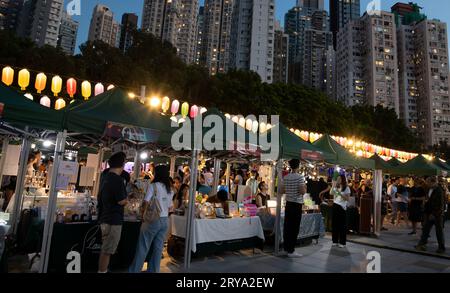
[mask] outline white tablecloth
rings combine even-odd
[[[242,239],[257,237],[264,240],[264,234],[259,217],[252,217],[248,218],[216,219],[195,219],[193,227],[192,251],[195,253],[197,250],[196,244],[231,240]],[[172,215],[171,226],[171,231],[172,235],[183,238],[186,238],[186,217],[182,216]]]

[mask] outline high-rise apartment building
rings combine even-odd
[[[297,6],[300,7],[308,7],[313,8],[317,10],[324,10],[324,0],[297,0]]]
[[[395,18],[394,14],[380,11],[380,13],[372,15],[365,14],[360,20],[355,21],[351,21],[338,33],[337,60],[337,98],[350,106],[352,105],[365,103],[372,106],[381,105],[387,108],[394,109],[399,115],[399,100],[397,46],[397,39],[395,25]]]
[[[235,0],[205,0],[204,12],[203,41],[200,63],[208,69],[210,74],[214,75],[218,73],[223,73],[227,71],[230,57],[230,39],[233,9]]]
[[[323,59],[322,63],[324,64],[323,69],[324,67],[324,74],[323,72],[324,77],[323,88],[322,90],[326,93],[329,98],[336,101],[337,73],[337,68],[336,52],[331,44],[324,52]]]
[[[236,0],[233,12],[233,21],[231,33],[230,60],[229,67],[233,68],[253,71],[259,74],[263,82],[273,83],[273,77],[274,46],[275,10],[275,0]]]
[[[199,10],[199,0],[177,0],[181,2],[178,17],[179,21],[177,35],[177,40],[175,45],[177,49],[178,54],[183,61],[188,64],[195,62],[197,33],[198,26],[197,25],[197,21]]]
[[[132,13],[125,13],[122,17],[121,27],[120,44],[119,48],[120,48],[122,52],[126,52],[133,42],[133,32],[137,31],[138,21],[138,17],[136,14]]]
[[[49,45],[50,46],[57,47],[60,26],[62,17],[64,0],[28,0],[30,1],[25,1],[21,10],[17,27],[17,32],[19,36],[29,38],[39,46]]]
[[[162,39],[171,43],[177,50],[178,54],[183,61],[187,63],[191,63],[195,61],[195,56],[197,33],[197,17],[199,9],[199,0],[145,0],[143,10],[142,30],[152,34]]]
[[[196,45],[195,52],[195,58],[194,62],[198,65],[206,63],[205,62],[202,58],[202,51],[204,39],[204,6],[200,6],[199,13],[197,17],[197,29],[196,40],[195,47]]]
[[[421,14],[419,5],[411,3],[398,3],[391,8],[396,17],[398,38],[400,98],[400,116],[405,122],[407,126],[419,135],[424,141],[424,146],[433,146],[442,141],[450,141],[450,109],[448,47],[447,24],[438,20],[428,20],[425,15]]]
[[[275,30],[274,45],[273,78],[273,83],[288,83],[288,69],[289,39],[289,35],[285,34],[278,22],[276,22]]]
[[[330,0],[330,28],[333,34],[333,44],[335,49],[337,45],[337,33],[351,20],[356,20],[360,18],[360,0]]]
[[[60,28],[59,30],[58,47],[62,49],[62,51],[69,55],[74,55],[79,24],[77,21],[73,20],[71,16],[64,11],[62,16]]]
[[[24,0],[0,0],[0,30],[16,30],[20,12],[22,8]]]
[[[419,91],[417,83],[416,67],[415,60],[416,49],[414,37],[414,24],[427,18],[425,15],[420,14],[420,7],[408,4],[398,3],[391,8],[396,18],[397,36],[398,68],[399,67],[399,115],[407,127],[411,130],[416,133],[418,132],[418,110],[417,99],[419,95]]]
[[[332,43],[332,35],[329,30],[328,15],[326,11],[319,9],[323,6],[322,3],[304,1],[302,5],[313,5],[311,6],[298,6],[291,9],[285,16],[285,31],[289,36],[289,81],[301,84],[314,88],[324,90],[326,87],[325,83],[326,79],[324,59],[326,52]]]
[[[352,106],[364,103],[366,94],[365,90],[366,82],[366,77],[364,69],[364,44],[365,40],[364,35],[364,28],[362,20],[353,20],[348,23],[338,32],[337,37],[336,66],[336,82],[337,86],[336,93],[336,99],[342,102],[348,106]]]
[[[102,41],[114,47],[119,47],[120,37],[120,25],[114,19],[114,14],[107,6],[99,4],[95,6],[92,16],[89,30],[89,34],[88,41]]]

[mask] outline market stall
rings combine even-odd
[[[366,232],[370,234],[372,232],[379,233],[381,226],[380,217],[381,219],[381,210],[382,192],[381,188],[382,182],[382,177],[381,173],[374,170],[382,170],[377,168],[375,160],[358,157],[351,153],[328,135],[325,135],[314,143],[315,146],[334,155],[332,159],[325,160],[327,163],[338,166],[339,169],[347,167],[373,172],[374,184],[373,196],[369,198],[364,198],[360,200],[359,210],[359,214],[357,217],[353,217],[355,220],[359,218],[359,223],[353,223],[352,227],[358,225],[360,232]],[[331,223],[332,213],[331,205],[322,204],[321,208],[326,218],[326,223]]]
[[[311,144],[303,140],[281,123],[279,123],[267,133],[267,137],[273,142],[273,138],[279,142],[279,152],[277,157],[272,159],[277,162],[276,167],[276,172],[278,180],[277,187],[281,184],[286,161],[295,158],[302,160],[305,166],[309,166],[313,164],[322,163],[325,159],[329,160],[333,158],[333,154],[322,150]],[[273,204],[275,208],[269,217],[264,211],[261,215],[264,225],[268,228],[274,224],[275,246],[275,254],[279,253],[283,232],[282,233],[284,209],[285,203],[283,194],[277,188],[276,200]],[[302,239],[308,235],[315,235],[311,237],[317,237],[321,235],[320,229],[323,225],[322,215],[318,212],[318,208],[316,203],[309,199],[305,205],[305,209],[304,213],[307,214],[309,209],[310,216],[305,216],[305,223],[309,223],[306,218],[315,219],[317,224],[307,228],[305,226],[301,229],[299,237]],[[275,189],[271,189],[271,194],[275,194]],[[277,135],[277,137],[272,136]]]

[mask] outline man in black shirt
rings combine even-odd
[[[126,158],[125,154],[121,152],[113,155],[108,162],[110,168],[108,173],[102,174],[101,182],[98,197],[98,210],[99,222],[101,226],[102,236],[102,246],[99,261],[99,273],[107,273],[111,255],[115,253],[120,240],[123,220],[124,216],[124,207],[127,203],[127,195],[124,178],[122,176]]]

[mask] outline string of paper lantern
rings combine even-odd
[[[375,153],[386,158],[393,157],[402,160],[411,160],[419,154],[405,152],[387,148],[361,141],[355,141],[351,138],[332,136],[335,141],[360,157],[369,157]],[[264,133],[270,129],[271,125],[264,122],[259,123],[258,121],[250,119],[246,119],[241,115],[235,115],[225,114],[226,117],[242,127],[250,131]],[[157,97],[150,98],[150,106],[153,108],[160,108],[163,113],[167,113],[170,109],[173,118],[180,110],[180,102],[176,100],[171,101],[169,97],[164,97],[161,99]],[[60,110],[66,106],[66,102],[60,95],[62,91],[63,78],[55,74],[51,80],[51,91],[57,99],[55,103],[55,109]],[[193,118],[206,112],[206,108],[195,105],[190,106],[186,101],[181,104],[181,114],[182,118],[179,122],[183,121],[188,117]],[[26,69],[21,69],[17,75],[17,84],[23,92],[30,86],[31,76],[30,71]],[[5,66],[2,70],[1,82],[8,86],[13,85],[15,77],[15,70],[10,66]],[[305,141],[314,142],[321,138],[322,134],[295,129],[290,130]],[[39,95],[46,89],[48,77],[45,73],[40,72],[36,74],[34,86]],[[68,78],[66,81],[66,91],[72,100],[78,91],[76,78]],[[88,100],[92,95],[92,83],[86,80],[81,83],[80,93],[84,100]],[[93,95],[96,96],[105,92],[105,86],[99,82],[94,85]],[[40,104],[50,108],[51,102],[49,97],[45,95],[40,98]],[[33,100],[34,98],[31,93],[24,94],[28,99]],[[113,89],[116,86],[109,84],[107,90]]]

